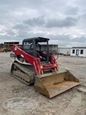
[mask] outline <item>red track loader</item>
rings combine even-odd
[[[35,90],[44,95],[50,98],[51,98],[73,87],[79,85],[79,80],[72,74],[68,71],[62,73],[58,73],[58,65],[55,58],[53,57],[52,53],[50,53],[49,49],[49,45],[48,43],[49,39],[47,38],[40,37],[36,37],[34,38],[24,39],[22,43],[22,46],[20,47],[16,45],[15,44],[12,48],[12,52],[13,51],[16,57],[14,62],[13,63],[11,68],[11,72],[12,76],[13,76],[20,80],[27,85],[34,85]],[[43,44],[46,44],[46,47],[42,48]]]

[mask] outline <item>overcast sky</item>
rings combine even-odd
[[[50,42],[53,43],[60,45],[73,46],[86,46],[86,0],[0,0],[0,44],[1,42],[12,41],[17,41],[21,42],[24,38],[37,37],[37,36],[50,38]]]

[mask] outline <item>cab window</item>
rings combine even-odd
[[[23,47],[24,49],[28,49],[29,50],[33,49],[33,43],[31,42],[24,42]]]

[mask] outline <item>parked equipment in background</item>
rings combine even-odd
[[[47,38],[40,37],[36,37],[34,38],[24,39],[22,43],[22,47],[15,45],[12,47],[12,51],[14,52],[16,57],[12,65],[11,70],[11,74],[15,77],[20,80],[27,85],[34,85],[35,90],[44,95],[50,98],[51,98],[73,87],[79,85],[79,80],[72,74],[68,71],[61,73],[58,72],[58,65],[55,58],[51,52],[49,50],[49,45],[48,43],[49,39]],[[42,44],[46,44],[46,47],[43,51]]]
[[[0,52],[6,52],[11,51],[11,47],[15,44],[15,45],[19,45],[19,42],[3,42],[5,43],[1,43],[0,46]]]

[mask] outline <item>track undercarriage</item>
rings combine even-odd
[[[11,67],[11,74],[16,78],[22,82],[27,85],[31,85],[34,84],[35,74],[30,68],[31,68],[31,65],[27,65],[21,64],[16,61],[14,61]]]

